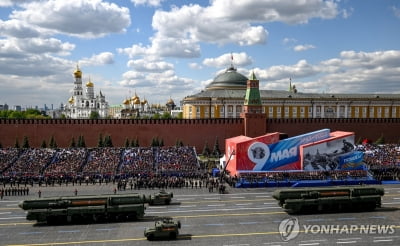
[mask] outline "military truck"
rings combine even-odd
[[[179,234],[179,230],[181,227],[181,223],[178,219],[178,221],[174,220],[170,217],[166,217],[162,219],[155,222],[155,226],[151,228],[145,228],[144,233],[144,235],[149,241],[157,239],[176,239]]]
[[[91,222],[114,220],[135,220],[143,217],[145,212],[145,203],[150,202],[150,197],[144,195],[134,194],[128,194],[126,195],[95,195],[77,196],[53,197],[34,199],[22,201],[19,203],[19,207],[27,211],[27,220],[35,220],[39,222],[46,222],[50,224],[77,221]]]
[[[315,213],[329,211],[371,211],[378,207],[381,207],[381,198],[384,194],[384,190],[382,187],[364,186],[343,186],[339,187],[323,187],[301,188],[292,188],[279,190],[275,190],[272,197],[279,201],[277,203],[289,213],[303,213],[301,212]]]
[[[164,190],[160,190],[159,192],[152,195],[151,196],[149,201],[149,205],[169,205],[173,197],[173,193],[171,192],[167,192]]]

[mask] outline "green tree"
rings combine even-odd
[[[176,142],[175,146],[177,147],[181,147],[185,145],[183,144],[182,140],[177,139]]]
[[[206,141],[203,149],[202,155],[208,157],[211,153],[211,151],[208,145],[208,141]]]
[[[124,148],[128,148],[130,146],[130,142],[128,138],[126,138],[124,146],[126,147]]]
[[[14,145],[15,148],[20,148],[19,142],[17,137]]]
[[[104,147],[103,137],[101,133],[99,135],[98,143],[98,147],[101,147],[99,148]]]
[[[152,117],[152,119],[160,119],[161,115],[159,113],[155,113]]]
[[[52,148],[57,148],[57,144],[55,140],[54,136],[52,136],[49,143],[49,147]]]
[[[151,147],[156,147],[160,146],[159,140],[158,137],[153,137],[151,145]]]
[[[221,150],[220,152],[218,137],[216,137],[216,138],[213,150],[213,156],[217,157],[217,158],[221,156]]]
[[[164,147],[164,140],[162,139],[160,139],[159,144],[160,147]]]
[[[27,136],[24,136],[23,141],[22,148],[30,148],[29,141]]]
[[[104,139],[104,147],[113,147],[113,145],[112,140],[110,135],[107,135]]]
[[[85,140],[83,135],[80,135],[78,138],[78,147],[86,148],[84,147],[86,147]]]
[[[100,117],[99,113],[96,111],[91,111],[89,118],[90,119],[99,119]]]
[[[75,140],[73,136],[70,143],[70,147],[73,148],[77,147],[76,146]]]
[[[172,117],[170,113],[169,112],[165,112],[161,115],[161,119],[171,119]]]
[[[16,119],[23,119],[24,117],[23,113],[18,111],[13,111],[9,116],[9,118]]]
[[[45,140],[43,140],[41,144],[41,148],[47,148],[47,145]]]
[[[385,139],[383,135],[383,133],[375,142],[375,144],[379,144],[377,145],[381,144],[385,144]]]
[[[139,141],[137,136],[136,138],[131,141],[131,147],[139,147]]]

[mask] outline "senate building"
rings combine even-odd
[[[267,118],[273,118],[277,119],[282,118],[389,118],[400,118],[400,94],[366,94],[308,93],[298,92],[296,88],[290,81],[288,90],[260,90],[262,111]],[[227,118],[239,118],[243,108],[246,91],[246,85],[248,78],[237,71],[238,70],[232,65],[222,73],[216,76],[212,82],[206,86],[204,90],[194,95],[187,96],[182,100],[183,118],[188,119]]]

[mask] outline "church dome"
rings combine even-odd
[[[90,80],[86,83],[86,87],[93,87],[94,85]]]
[[[214,79],[210,84],[206,86],[206,90],[219,89],[246,89],[247,83],[248,78],[245,76],[237,72],[237,70],[232,66],[231,65],[225,72],[220,74],[216,77]]]
[[[138,96],[137,98],[133,100],[133,103],[136,104],[140,104],[140,100]]]
[[[71,105],[72,104],[74,103],[74,98],[72,97],[70,97],[68,101]]]
[[[82,73],[80,69],[79,70],[79,66],[77,66],[76,71],[74,73],[75,78],[81,78],[82,77]]]
[[[127,105],[131,102],[127,99],[125,99],[123,102],[124,105]]]
[[[169,105],[174,105],[175,104],[172,98],[170,98],[167,102],[166,104]]]

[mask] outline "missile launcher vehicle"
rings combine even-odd
[[[150,240],[161,239],[176,239],[179,234],[179,229],[181,228],[181,224],[180,220],[176,221],[169,217],[167,217],[155,222],[155,226],[151,228],[145,228],[144,232],[144,236],[150,241]]]
[[[142,218],[145,213],[145,204],[152,204],[156,203],[161,204],[169,204],[173,195],[170,193],[163,192],[150,196],[136,194],[116,195],[97,195],[54,197],[41,198],[21,201],[19,207],[27,211],[27,220],[35,220],[39,222],[46,222],[50,224],[77,221],[91,222],[121,220],[133,220]]]
[[[381,207],[381,198],[384,194],[384,190],[382,187],[364,186],[345,186],[341,187],[324,187],[302,188],[296,188],[282,189],[274,191],[273,196],[279,202],[277,203],[289,213],[317,213],[331,211],[371,211],[378,207]]]

